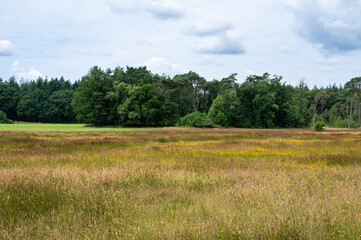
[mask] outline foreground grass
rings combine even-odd
[[[204,130],[171,128],[148,131],[3,131],[0,135],[0,238],[9,239],[209,239],[357,239],[361,237],[361,132],[330,130],[320,133],[309,130]]]

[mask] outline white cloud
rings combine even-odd
[[[12,55],[13,48],[13,44],[8,40],[0,40],[0,56],[8,56]]]
[[[184,8],[173,0],[160,0],[156,1],[152,1],[147,7],[147,11],[151,13],[154,16],[161,19],[175,19],[182,18],[184,14]]]
[[[142,64],[140,65],[144,65],[148,68],[154,73],[170,75],[172,76],[177,74],[184,73],[188,72],[188,70],[184,68],[179,64],[175,64],[171,63],[160,57],[152,57],[146,61]]]
[[[19,61],[14,61],[11,68],[11,71],[15,73],[21,78],[31,80],[35,80],[40,77],[43,78],[45,77],[38,71],[32,68],[31,67],[29,71],[25,71],[23,67],[21,67]]]
[[[214,55],[205,55],[201,62],[200,63],[200,64],[205,65],[215,65],[222,66],[222,63],[220,62],[218,57]]]
[[[305,0],[299,1],[291,1],[292,5],[288,4],[291,8],[296,18],[296,31],[298,35],[310,42],[319,46],[323,50],[328,53],[345,52],[361,49],[361,0]]]
[[[336,69],[328,67],[327,67],[322,67],[318,68],[318,71],[325,72],[332,72]]]
[[[234,30],[235,28],[233,24],[229,22],[213,22],[215,23],[207,22],[198,22],[194,24],[193,23],[190,25],[186,31],[186,33],[193,35],[202,37],[215,35],[222,34],[227,31]]]
[[[213,54],[236,55],[245,53],[245,50],[243,46],[242,39],[238,32],[233,31],[231,32],[227,32],[220,34],[216,36],[209,37],[201,41],[202,42],[200,48],[199,48],[201,53],[212,54]]]
[[[24,68],[21,67],[19,61],[14,61],[11,68],[11,71],[14,72],[18,73],[19,72],[24,72]]]
[[[284,53],[294,53],[298,52],[288,46],[284,45],[283,45],[278,48],[279,52]]]
[[[186,31],[187,34],[199,37],[199,41],[198,48],[199,52],[207,54],[215,54],[234,55],[246,53],[242,41],[242,37],[239,30],[231,23],[226,21],[218,21],[212,20],[208,22],[204,21],[197,22],[190,25]]]
[[[138,0],[126,1],[128,0],[108,0],[106,1],[112,10],[117,13],[125,13],[134,12],[142,8],[142,1]]]
[[[32,68],[29,68],[31,69],[27,72],[24,72],[18,73],[19,77],[22,78],[32,80],[34,80],[40,77],[43,78],[45,78],[40,72]]]
[[[233,72],[238,72],[244,76],[244,69],[251,69],[259,73],[267,71],[283,75],[288,83],[295,83],[300,75],[310,79],[310,85],[314,85],[318,81],[323,83],[344,82],[361,74],[359,65],[361,52],[348,50],[346,54],[338,54],[344,45],[354,50],[361,36],[358,27],[361,9],[359,0],[357,5],[356,0],[280,0],[272,1],[258,0],[250,1],[228,0],[223,1],[189,0],[115,0],[33,1],[13,0],[4,2],[0,8],[0,39],[12,41],[14,45],[12,53],[16,58],[0,56],[0,77],[8,78],[12,75],[30,73],[30,67],[52,77],[63,75],[73,80],[81,78],[91,66],[98,65],[104,68],[119,66],[136,66],[153,56],[162,57],[164,62],[154,59],[150,61],[154,72],[178,72],[174,69],[191,69],[208,79],[219,79]],[[317,64],[316,59],[339,57],[339,65],[328,62]],[[16,59],[20,60],[23,68],[11,72],[11,63]],[[337,68],[332,74],[318,71],[320,67]],[[278,1],[286,1],[289,7],[279,6]]]
[[[342,63],[342,61],[340,59],[336,58],[319,58],[315,60],[316,65],[317,64],[324,65],[338,65]]]
[[[177,19],[182,18],[185,12],[184,8],[176,2],[172,0],[134,0],[130,1],[124,0],[108,0],[107,2],[113,11],[117,13],[132,13],[140,11],[141,12],[151,13],[154,17],[165,20],[170,19]]]

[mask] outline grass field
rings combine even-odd
[[[141,130],[150,130],[155,128],[133,128],[111,127],[87,127],[86,125],[82,124],[47,124],[21,123],[17,123],[15,124],[0,124],[0,131],[118,131]]]
[[[69,131],[60,126],[53,131],[48,128],[37,127],[38,131],[12,130],[8,129],[0,131],[0,239],[361,239],[361,131],[329,130],[319,133],[309,130],[293,130],[199,129],[167,128],[154,130],[120,131],[86,131],[78,125]]]

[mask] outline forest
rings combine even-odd
[[[295,86],[285,84],[281,76],[268,74],[248,76],[243,83],[237,82],[236,73],[222,79],[209,81],[193,71],[183,74],[171,76],[154,74],[145,67],[128,67],[103,70],[95,65],[78,81],[72,82],[61,77],[48,79],[39,78],[31,81],[17,80],[13,77],[7,80],[0,79],[0,123],[25,122],[58,123],[82,123],[94,126],[153,127],[168,126],[260,128],[296,128],[309,127],[318,121],[325,122],[329,127],[350,128],[361,128],[361,111],[360,107],[361,87],[361,77],[352,78],[344,86],[335,84],[324,87],[313,87],[311,90],[303,79]]]

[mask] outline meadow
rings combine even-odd
[[[164,128],[156,129],[84,129],[81,125],[67,130],[65,126],[39,126],[34,128],[8,129],[0,127],[0,239],[361,239],[361,132],[335,129],[328,129],[322,132],[306,129],[273,130]]]
[[[154,128],[135,128],[113,127],[88,127],[84,124],[46,124],[40,123],[42,124],[32,123],[18,123],[14,124],[0,124],[0,131],[123,131],[134,130],[132,131],[139,130],[150,130]]]

